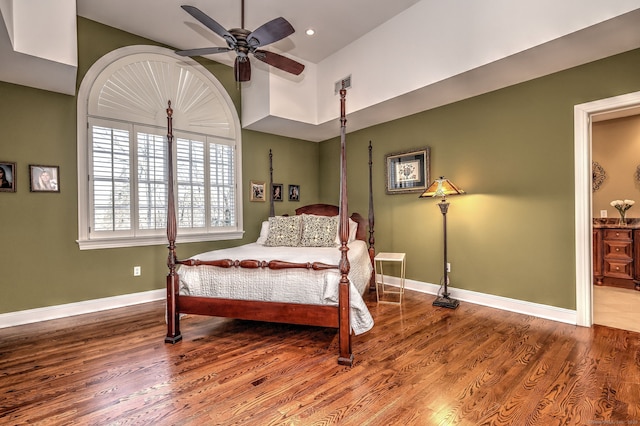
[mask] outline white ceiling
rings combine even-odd
[[[270,46],[293,57],[314,63],[321,61],[419,1],[413,0],[374,1],[369,0],[245,0],[245,29],[252,31],[264,23],[281,16],[291,23],[296,32],[287,38]],[[77,14],[86,18],[181,49],[216,46],[227,47],[223,39],[206,28],[182,9],[179,5],[186,4],[197,7],[227,29],[241,27],[241,0],[84,0],[77,0]],[[209,58],[232,65],[235,56],[229,53],[211,55]],[[307,28],[314,28],[316,33],[312,38],[304,33]]]
[[[516,3],[506,0],[470,0],[454,2],[439,0],[246,0],[244,28],[252,30],[278,16],[286,18],[297,31],[290,36],[267,47],[307,64],[305,81],[281,79],[275,72],[277,84],[267,80],[265,93],[255,87],[261,80],[256,77],[256,84],[243,88],[243,124],[249,129],[314,141],[325,140],[338,135],[336,104],[324,87],[354,71],[355,84],[347,99],[349,131],[353,131],[640,47],[640,0],[618,0],[611,2],[596,0],[520,0]],[[183,1],[202,10],[227,29],[241,26],[241,0],[4,0],[0,0],[0,55],[0,80],[72,95],[75,91],[76,63],[36,57],[15,49],[7,33],[16,30],[8,16],[27,9],[26,18],[36,13],[56,25],[63,21],[73,33],[76,25],[56,16],[63,6],[77,10],[77,15],[180,49],[216,46],[225,46],[224,40],[206,28],[179,7]],[[287,99],[283,104],[316,111],[315,115],[302,119],[269,105],[265,113],[245,122],[244,109],[253,90],[260,99]],[[231,66],[234,53],[222,53],[208,57]],[[304,33],[307,28],[313,28],[317,34],[311,38]],[[23,32],[34,32],[33,25],[23,25]],[[46,36],[31,43],[41,47]],[[311,97],[301,88],[318,92]],[[395,74],[405,78],[390,79]]]

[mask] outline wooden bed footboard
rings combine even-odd
[[[276,302],[268,302],[245,300],[235,300],[230,303],[228,299],[190,296],[180,296],[180,307],[181,313],[224,317],[247,320],[253,320],[291,324],[306,325],[334,328],[338,328],[338,311],[335,306],[299,304]]]
[[[291,269],[307,269],[319,271],[319,270],[338,269],[338,265],[331,265],[320,262],[310,262],[300,263],[277,260],[268,261],[250,260],[252,259],[243,260],[221,259],[205,261],[196,259],[190,259],[177,261],[178,264],[182,264],[188,266],[213,266],[225,268],[237,267],[249,269],[267,268],[272,270]]]

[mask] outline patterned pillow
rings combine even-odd
[[[278,246],[287,246],[294,247],[299,245],[301,232],[301,227],[302,221],[300,216],[277,216],[269,218],[269,224],[268,235],[264,245],[273,247]]]
[[[338,216],[331,216],[333,217],[302,214],[302,225],[303,223],[302,236],[300,242],[300,246],[309,247],[335,247],[335,237],[338,227]]]

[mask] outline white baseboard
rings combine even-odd
[[[577,311],[546,305],[498,296],[470,291],[453,287],[448,287],[451,297],[458,300],[499,309],[570,324],[577,324]],[[439,285],[427,283],[406,279],[404,288],[424,293],[436,295],[440,289]],[[399,278],[385,275],[385,284],[388,283],[394,286],[399,286],[400,282]]]
[[[163,300],[166,296],[166,289],[159,289],[150,291],[66,304],[14,312],[4,314],[0,314],[0,328],[2,328],[89,313],[159,300]],[[499,309],[533,316],[570,324],[577,324],[577,315],[576,311],[529,302],[449,287],[449,291],[452,297],[458,300]],[[406,279],[405,288],[411,290],[434,295],[438,293],[440,285],[427,283]],[[385,276],[385,283],[395,286],[400,286],[398,277]]]
[[[0,314],[0,328],[4,328],[14,326],[89,313],[139,304],[159,300],[165,299],[166,295],[166,289],[159,289],[144,292],[122,295],[67,304],[13,312],[4,314]]]

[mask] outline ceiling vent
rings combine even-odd
[[[348,76],[336,82],[335,83],[335,94],[338,94],[342,87],[344,82],[344,88],[347,89],[351,88],[351,75]]]

